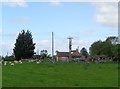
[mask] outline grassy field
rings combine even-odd
[[[78,87],[117,87],[118,85],[118,64],[116,63],[112,63],[94,64],[90,64],[72,63],[53,63],[55,64],[49,63],[42,63],[38,64],[34,63],[24,63],[22,64],[17,64],[13,66],[9,65],[5,66],[3,66],[2,73],[3,73],[2,78],[2,86],[5,87],[69,87],[67,86],[71,87],[73,86]]]

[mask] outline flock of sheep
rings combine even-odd
[[[14,61],[10,62],[12,61],[0,61],[0,65],[5,65],[3,66],[9,65],[14,66],[16,64],[22,64],[23,62],[21,60],[17,61],[16,60]],[[38,65],[41,61],[28,60],[28,62],[36,62]]]
[[[12,66],[14,66],[16,64],[22,64],[22,63],[21,59],[20,61],[12,61],[14,62],[8,61],[1,61],[0,64],[3,64],[5,66],[9,64]]]

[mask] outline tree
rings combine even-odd
[[[30,58],[34,55],[35,43],[33,43],[33,40],[31,32],[27,30],[27,31],[26,33],[23,29],[20,34],[19,32],[19,34],[16,40],[15,46],[13,50],[15,56],[17,60],[25,59],[26,58]]]
[[[41,58],[42,59],[43,59],[47,58],[48,54],[47,50],[41,50],[40,54]]]
[[[113,45],[112,50],[112,55],[116,58],[118,58],[120,54],[120,44],[115,44],[117,45]]]
[[[118,48],[119,44],[115,44],[118,42],[118,37],[112,36],[110,37],[106,37],[108,38],[104,41],[98,41],[93,43],[90,48],[90,53],[92,56],[99,55],[105,55],[111,57],[112,57],[115,56],[113,57],[117,56],[118,51],[117,53],[119,46]]]
[[[104,55],[111,56],[112,55],[112,51],[111,48],[112,50],[112,45],[110,41],[102,41],[104,42],[100,41],[96,41],[98,42],[94,42],[91,46],[90,49],[90,53],[92,56],[99,55]]]
[[[109,36],[111,37],[107,37],[106,41],[109,41],[113,44],[117,44],[119,39],[117,38],[119,37],[113,36]]]
[[[102,45],[100,48],[100,55],[105,55],[111,57],[112,55],[112,45],[110,41],[105,41],[101,43]]]
[[[102,45],[102,41],[100,40],[95,42],[91,45],[90,50],[90,55],[95,56],[96,55],[100,55],[101,50],[100,49]]]
[[[86,57],[87,59],[88,54],[87,50],[85,49],[87,48],[82,48],[80,52],[80,53]]]

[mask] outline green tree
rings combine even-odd
[[[110,41],[105,41],[100,44],[102,44],[100,48],[100,55],[106,55],[110,57],[111,55],[112,57],[112,52],[111,48],[112,50],[112,45]]]
[[[114,46],[113,44],[112,51],[112,56],[116,58],[118,58],[120,54],[120,44],[115,44]]]
[[[94,42],[91,46],[90,49],[90,53],[92,56],[99,55],[104,55],[111,56],[112,55],[112,51],[111,48],[112,50],[112,45],[110,41],[102,41],[104,42],[100,41],[96,41],[98,42]]]
[[[110,37],[106,37],[108,38],[104,41],[97,41],[92,44],[90,48],[90,53],[92,56],[99,55],[106,55],[110,57],[115,56],[113,57],[117,56],[117,53],[119,53],[118,50],[119,46],[118,48],[119,44],[115,44],[118,43],[118,37],[112,36]]]
[[[80,53],[86,57],[87,59],[88,54],[87,50],[85,49],[87,48],[82,48],[80,51]]]
[[[102,45],[103,45],[101,40],[94,42],[89,49],[90,51],[90,55],[95,56],[96,55],[100,55],[101,51],[101,49],[100,49]]]
[[[114,36],[109,36],[111,37],[107,37],[106,41],[110,41],[113,42],[114,40],[114,42],[118,41],[118,37]]]
[[[19,34],[16,40],[15,46],[13,50],[15,56],[17,60],[25,59],[26,58],[30,58],[34,55],[35,43],[33,43],[33,40],[31,32],[27,30],[27,31],[26,33],[23,29],[20,34],[19,32]]]
[[[40,55],[42,60],[43,59],[44,59],[48,57],[48,53],[47,50],[41,50]]]

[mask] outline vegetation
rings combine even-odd
[[[68,87],[66,86],[72,87],[72,86],[76,87],[80,86],[78,87],[117,87],[118,85],[118,64],[116,63],[106,63],[96,64],[90,63],[92,64],[72,63],[74,62],[70,63],[65,62],[63,63],[57,62],[53,64],[48,62],[43,62],[39,64],[34,63],[36,62],[31,63],[23,62],[23,64],[16,64],[13,66],[9,65],[5,66],[3,66],[3,75],[2,79],[3,83],[3,87]]]
[[[99,55],[106,55],[106,56],[118,58],[120,56],[118,56],[120,52],[120,44],[116,43],[119,41],[117,39],[119,38],[112,36],[114,37],[109,37],[104,41],[100,41],[100,40],[93,43],[90,48],[90,53],[92,56]]]
[[[48,53],[47,50],[41,50],[40,54],[41,58],[42,59],[46,59],[48,57]]]
[[[118,85],[118,64],[113,62],[109,63],[111,61],[104,63],[97,63],[99,62],[93,63],[92,62],[89,64],[77,62],[57,62],[53,63],[46,61],[38,61],[38,60],[35,62],[25,62],[28,60],[24,60],[21,64],[17,63],[13,64],[12,62],[7,62],[7,65],[4,65],[2,69],[2,82],[3,87],[69,87],[67,86],[72,87],[117,87]],[[13,49],[14,53],[15,56],[7,56],[3,59],[5,64],[6,62],[4,61],[12,61],[16,59],[19,60],[26,58],[31,58],[31,57],[35,59],[51,59],[50,54],[49,56],[47,50],[41,50],[40,55],[34,55],[35,44],[33,42],[32,35],[29,31],[25,32],[24,30],[20,33],[19,34],[17,40],[16,38],[15,48]],[[109,37],[104,41],[97,41],[92,44],[90,48],[90,53],[92,56],[101,55],[106,55],[112,57],[114,57],[114,60],[119,59],[120,51],[120,44],[115,44],[117,38],[115,37]],[[87,49],[83,48],[80,50],[81,54],[87,57],[88,55]]]
[[[94,56],[95,55],[104,55],[111,56],[112,54],[112,49],[111,51],[112,46],[111,42],[107,41],[101,42],[103,41],[98,41],[96,42],[95,42],[91,45],[90,50],[90,54]]]
[[[80,52],[80,53],[86,57],[87,59],[88,54],[87,50],[85,49],[87,48],[82,48]]]
[[[116,43],[118,42],[118,37],[114,36],[109,36],[111,37],[107,37],[106,41],[110,41],[115,44]]]
[[[16,40],[15,47],[13,50],[14,52],[14,54],[17,60],[20,60],[26,58],[31,58],[34,54],[35,44],[33,42],[32,36],[31,32],[27,30],[27,31],[26,33],[23,29],[20,34],[19,32],[19,34]]]
[[[15,59],[15,57],[13,55],[11,56],[2,57],[2,60],[7,61],[14,61]]]

